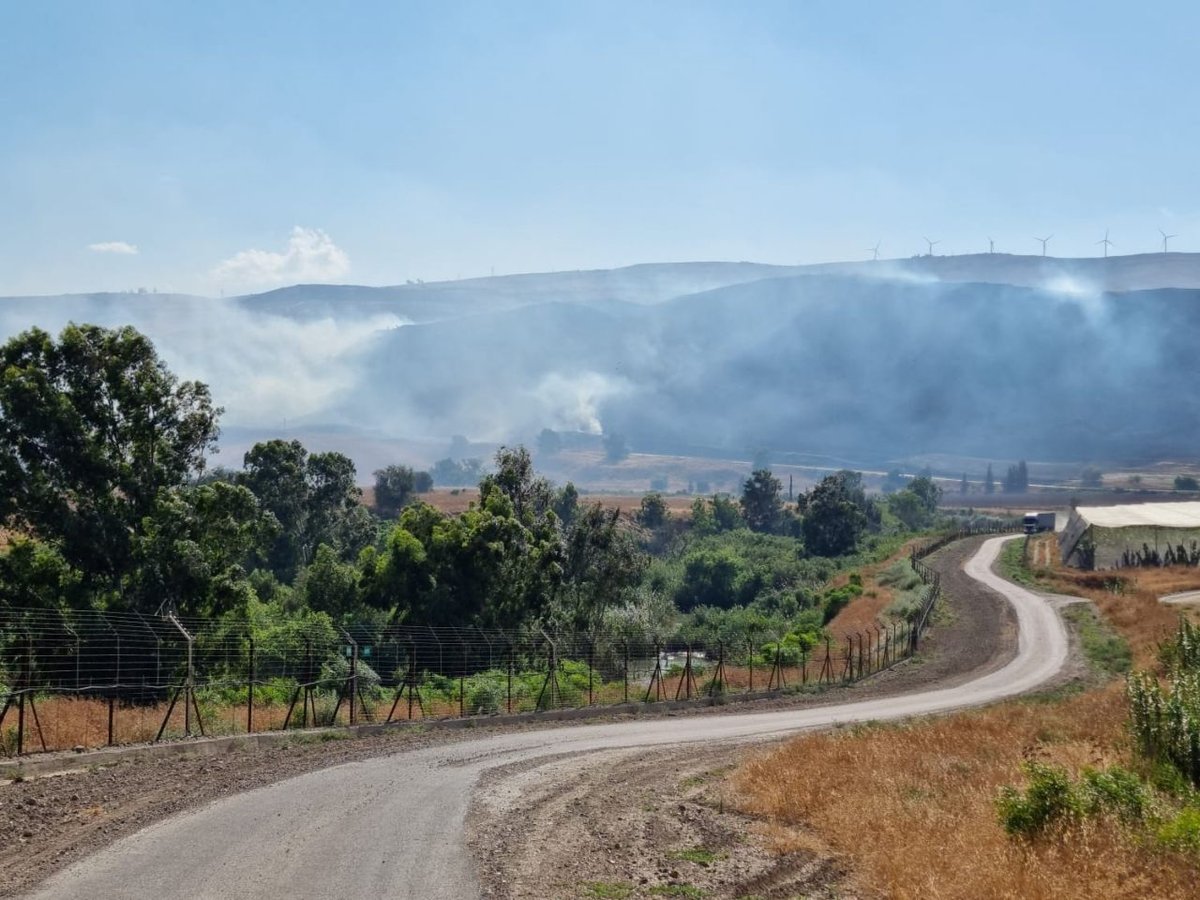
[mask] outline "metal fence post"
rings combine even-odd
[[[594,701],[593,688],[594,660],[594,637],[589,635],[588,642],[588,707],[592,706]]]
[[[748,632],[747,636],[748,646],[749,682],[748,692],[754,693],[754,647],[753,632]]]
[[[249,647],[248,652],[247,686],[248,690],[247,705],[247,734],[253,734],[254,691],[255,685],[255,645],[253,634],[248,634]]]
[[[623,642],[624,659],[623,660],[623,699],[624,703],[629,703],[629,666],[630,662],[629,641],[627,636]]]

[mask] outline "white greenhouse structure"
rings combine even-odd
[[[1065,564],[1084,569],[1109,569],[1129,566],[1200,563],[1200,502],[1132,504],[1102,507],[1079,507],[1074,510],[1059,538],[1062,559]]]

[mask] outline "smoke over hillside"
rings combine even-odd
[[[209,382],[230,426],[267,436],[286,422],[443,442],[456,433],[488,441],[530,440],[542,429],[622,433],[636,450],[672,451],[701,448],[742,453],[749,447],[840,454],[868,462],[925,452],[1074,460],[1191,455],[1198,442],[1195,395],[1188,387],[1200,365],[1193,350],[1200,332],[1200,262],[1188,253],[1092,260],[994,256],[923,258],[899,262],[795,268],[720,263],[646,266],[608,272],[571,272],[389,288],[302,286],[233,300],[157,295],[94,295],[0,300],[0,334],[7,336],[34,325],[54,331],[70,320],[133,325],[151,336],[176,373]]]

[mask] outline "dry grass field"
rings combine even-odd
[[[1101,686],[1061,696],[1008,702],[978,711],[900,725],[851,728],[797,739],[748,760],[730,781],[737,806],[758,818],[781,854],[806,849],[840,855],[871,895],[873,891],[895,898],[1122,898],[1126,897],[1195,898],[1200,880],[1200,859],[1154,846],[1142,836],[1106,820],[1088,820],[1073,830],[1032,844],[1009,838],[1000,825],[994,802],[1002,785],[1023,785],[1022,762],[1037,761],[1059,765],[1076,775],[1084,768],[1114,764],[1137,768],[1126,730],[1126,706],[1122,681],[1110,681]],[[1089,573],[1064,570],[1052,561],[1035,572],[1048,589],[1090,597],[1132,650],[1135,668],[1155,665],[1157,643],[1175,624],[1180,613],[1157,602],[1158,595],[1200,586],[1200,570],[1184,569]]]
[[[475,488],[450,489],[446,488],[436,488],[432,491],[421,495],[419,499],[450,515],[462,513],[479,500],[479,491]],[[580,504],[599,503],[606,508],[619,508],[625,515],[631,515],[640,508],[643,494],[623,493],[587,493],[579,495]],[[696,497],[685,495],[664,495],[664,500],[671,515],[683,519],[690,518],[692,504]],[[373,500],[373,489],[365,488],[363,494],[363,502],[369,505]]]

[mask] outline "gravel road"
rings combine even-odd
[[[967,682],[935,690],[808,709],[657,719],[494,735],[336,766],[221,800],[200,809],[159,822],[56,874],[33,895],[40,898],[207,898],[324,897],[477,898],[481,891],[463,833],[466,814],[480,776],[516,764],[623,748],[666,746],[692,742],[729,743],[759,740],[840,723],[901,718],[983,704],[1031,690],[1055,677],[1068,657],[1068,639],[1060,619],[1045,600],[998,577],[990,570],[1006,537],[987,540],[965,566],[965,573],[1003,596],[1014,608],[1018,632],[1018,652],[1005,666]]]

